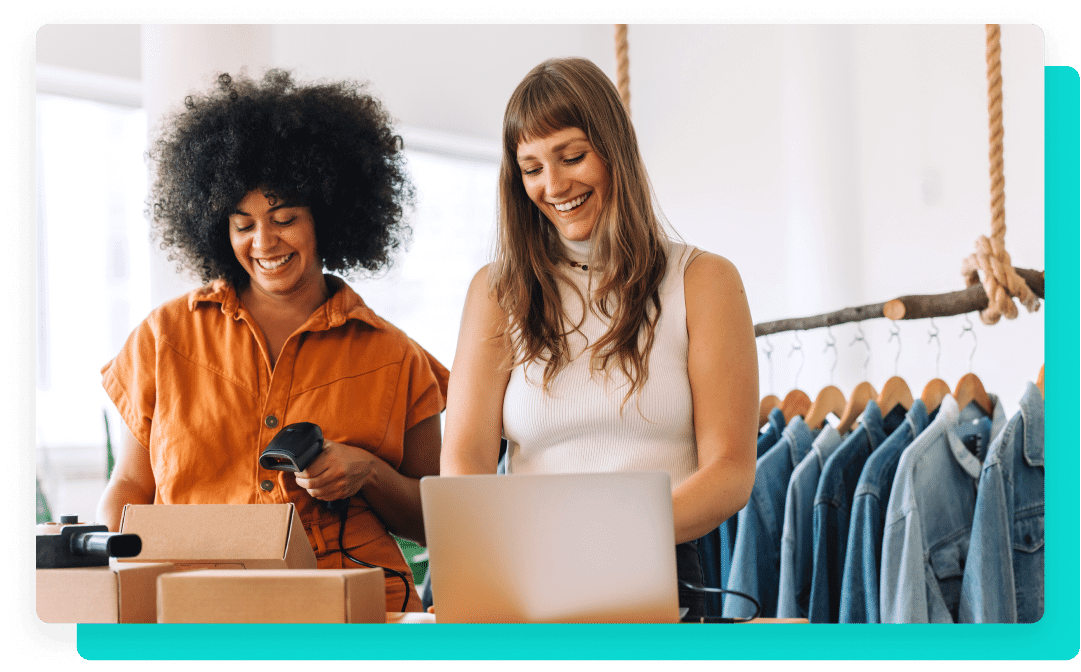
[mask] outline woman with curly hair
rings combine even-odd
[[[221,75],[215,90],[186,98],[184,108],[169,119],[150,153],[157,170],[151,194],[151,219],[172,259],[197,273],[206,285],[155,309],[133,332],[119,354],[102,369],[104,386],[130,430],[98,508],[98,520],[116,530],[125,503],[294,503],[321,568],[348,567],[358,561],[387,569],[387,611],[418,610],[421,606],[405,559],[390,533],[424,544],[418,479],[438,472],[441,439],[439,417],[445,405],[448,370],[402,332],[372,312],[343,279],[322,272],[384,269],[408,233],[401,216],[413,197],[398,138],[382,105],[355,82],[297,85],[287,72],[272,70],[260,82]],[[322,453],[305,471],[294,474],[261,468],[257,458],[281,428],[300,421],[319,425],[325,440]],[[348,500],[348,506],[333,511],[320,503]]]
[[[746,505],[754,480],[757,426],[757,360],[749,309],[739,274],[728,260],[675,241],[665,234],[628,114],[613,84],[596,65],[585,59],[553,59],[534,67],[512,94],[504,116],[496,259],[477,273],[468,291],[449,392],[442,475],[496,472],[501,435],[507,439],[506,473],[667,471],[671,478],[678,572],[682,582],[702,585],[701,563],[694,542]],[[692,620],[704,614],[702,594],[680,587],[680,602]]]

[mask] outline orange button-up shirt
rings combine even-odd
[[[332,294],[287,341],[272,369],[262,333],[230,284],[221,279],[160,306],[133,331],[118,356],[103,367],[103,385],[138,442],[148,448],[156,486],[155,503],[176,504],[219,503],[295,503],[321,568],[355,567],[338,550],[338,518],[296,484],[293,473],[261,469],[257,457],[281,428],[301,420],[319,425],[326,439],[367,449],[397,469],[402,464],[404,432],[445,409],[448,369],[397,328],[378,317],[349,286],[336,277],[326,276]],[[410,609],[420,609],[410,570],[397,544],[360,496],[353,496],[343,543],[357,559],[404,573],[409,580]],[[399,611],[406,592],[400,579],[387,575],[387,611]]]

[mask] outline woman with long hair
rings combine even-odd
[[[512,94],[504,116],[496,259],[474,275],[467,296],[450,383],[441,475],[495,473],[500,459],[500,438],[506,438],[505,470],[512,474],[665,470],[672,483],[677,561],[681,582],[702,585],[702,571],[695,541],[745,506],[753,485],[758,394],[757,358],[748,304],[739,274],[728,260],[681,243],[667,233],[655,202],[630,118],[612,82],[588,59],[547,60],[532,70]],[[703,613],[702,594],[680,586],[680,602],[694,619]]]

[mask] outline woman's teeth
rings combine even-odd
[[[264,270],[271,271],[280,267],[289,261],[293,257],[295,253],[290,253],[290,254],[272,259],[255,259],[256,263]]]
[[[561,204],[552,204],[559,212],[567,212],[576,208],[583,204],[588,199],[592,192],[589,192],[571,201]]]

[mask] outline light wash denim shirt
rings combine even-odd
[[[843,437],[828,423],[820,431],[814,441],[810,452],[795,468],[789,481],[785,501],[785,508],[781,539],[781,553],[777,616],[781,618],[806,618],[807,614],[811,579],[813,535],[813,504],[819,478],[823,465],[841,443]]]
[[[959,615],[961,622],[992,623],[1034,623],[1042,617],[1044,609],[1044,398],[1036,386],[1029,383],[1019,409],[990,447],[981,473],[969,549],[969,559],[964,571]]]
[[[869,456],[861,472],[854,494],[841,587],[840,623],[879,623],[878,587],[880,570],[882,533],[884,528],[885,512],[898,462],[903,451],[929,425],[929,417],[923,402],[917,397],[906,415],[905,421]]]
[[[780,537],[784,514],[784,503],[789,479],[794,469],[810,451],[815,435],[800,416],[796,416],[786,426],[779,441],[757,461],[754,485],[747,505],[738,514],[737,534],[732,557],[732,568],[726,588],[754,596],[761,603],[761,617],[775,617],[777,608],[777,595],[780,561]],[[724,601],[722,614],[727,617],[749,617],[754,614],[753,606],[748,600],[727,594]]]
[[[974,403],[961,410],[950,394],[942,399],[938,415],[901,455],[887,507],[882,547],[882,565],[880,575],[880,622],[885,623],[954,623],[958,612],[964,566],[968,552],[982,461],[965,446],[964,439],[975,431],[983,435],[984,451],[1005,426],[1005,414],[997,395],[988,395],[994,408],[990,422]]]
[[[719,588],[726,587],[731,572],[732,554],[736,536],[738,514],[734,514],[717,528],[696,540],[702,562],[706,587]],[[757,453],[756,460],[779,441],[785,428],[783,412],[778,408],[772,408],[768,415],[767,422],[761,430],[757,440]],[[722,614],[723,595],[715,593],[705,593],[706,603],[705,608],[708,615]]]
[[[814,623],[835,623],[839,621],[841,581],[845,557],[851,507],[856,486],[862,469],[870,453],[905,420],[905,409],[899,404],[883,418],[877,403],[871,399],[860,416],[858,424],[824,464],[815,495],[812,544],[813,549],[811,593],[808,605],[808,619]]]

